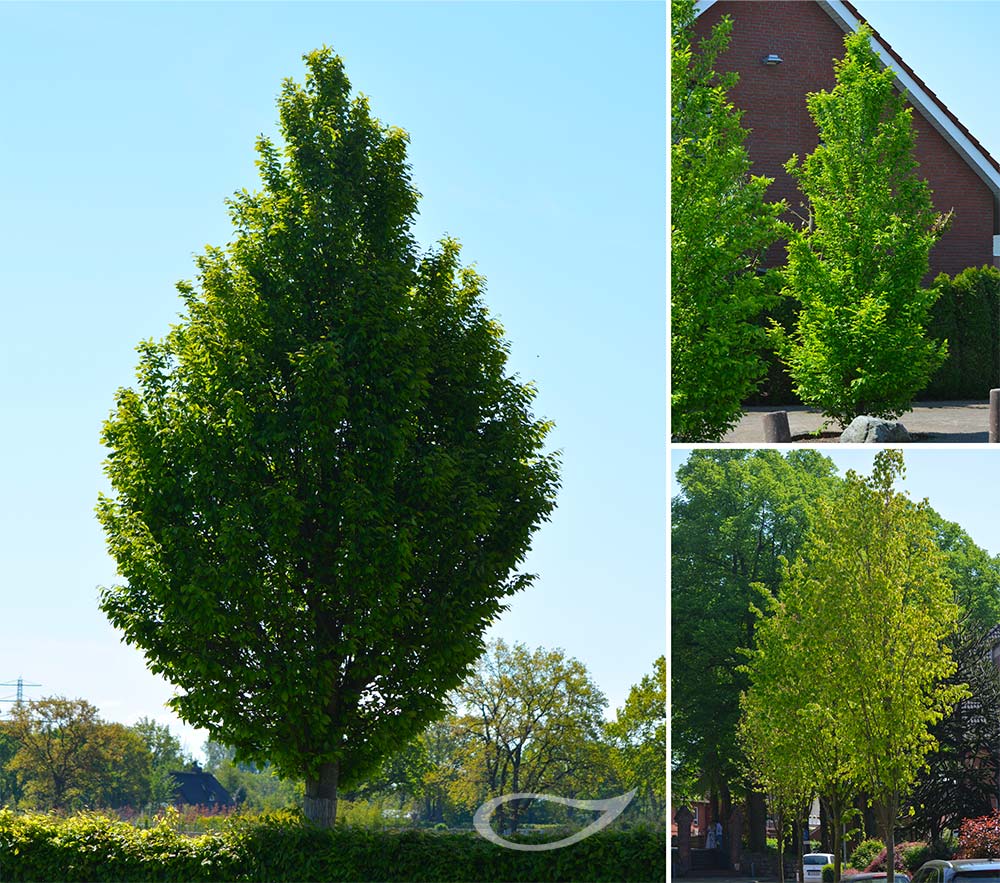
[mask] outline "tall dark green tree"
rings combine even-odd
[[[761,603],[755,583],[776,593],[780,582],[782,557],[794,559],[803,541],[813,503],[836,483],[832,461],[812,450],[794,451],[784,456],[775,451],[697,450],[676,470],[680,493],[672,500],[671,539],[671,728],[674,781],[687,782],[692,790],[715,795],[727,816],[731,800],[740,800],[745,788],[746,759],[737,739],[741,692],[747,688],[747,678],[738,671],[753,643],[755,622],[752,606]],[[762,797],[751,801],[751,827],[762,839],[764,828]]]
[[[671,19],[671,433],[682,441],[717,441],[742,414],[741,402],[754,390],[767,369],[760,355],[766,344],[763,329],[754,321],[767,303],[764,280],[757,274],[760,256],[780,235],[779,217],[784,204],[765,202],[765,192],[772,180],[751,175],[740,111],[732,105],[727,94],[737,81],[736,73],[716,73],[716,60],[728,45],[733,21],[723,17],[708,39],[698,40],[694,33],[694,0],[672,0]]]
[[[949,221],[935,212],[927,182],[920,177],[914,154],[912,110],[895,87],[893,70],[884,67],[870,44],[871,32],[865,25],[845,38],[845,57],[834,62],[837,83],[832,90],[809,94],[806,104],[819,132],[819,146],[802,161],[793,155],[785,169],[797,179],[808,206],[808,224],[794,231],[789,242],[784,292],[802,304],[791,336],[774,327],[775,338],[801,401],[821,407],[824,413],[844,425],[863,413],[892,419],[904,412],[945,357],[947,344],[927,338],[930,310],[940,293],[921,284],[929,269],[929,252]]]
[[[930,512],[931,523],[959,609],[959,630],[948,643],[958,668],[949,681],[968,685],[971,695],[960,702],[953,713],[931,728],[937,746],[927,757],[927,765],[919,772],[915,788],[907,802],[907,824],[921,836],[938,839],[945,829],[955,831],[963,819],[990,813],[992,800],[996,797],[1000,758],[1000,677],[990,651],[998,637],[996,625],[1000,620],[1000,560],[979,547],[961,527]]]
[[[137,389],[121,389],[103,432],[112,495],[101,497],[97,513],[125,584],[103,590],[101,606],[111,621],[179,691],[171,704],[180,717],[237,750],[237,758],[273,763],[280,775],[306,781],[305,813],[323,825],[334,824],[338,786],[356,782],[443,712],[446,692],[456,687],[484,647],[482,634],[510,596],[532,580],[518,571],[533,532],[554,508],[557,460],[543,449],[550,424],[532,416],[533,389],[506,373],[507,343],[483,304],[483,278],[459,264],[459,246],[449,239],[422,256],[410,232],[418,201],[406,159],[407,135],[372,118],[366,98],[353,97],[341,60],[325,49],[308,55],[305,87],[286,80],[279,101],[283,148],[262,137],[257,142],[262,190],[241,192],[228,202],[235,229],[233,242],[197,258],[197,282],[178,285],[187,311],[162,341],[141,343]]]

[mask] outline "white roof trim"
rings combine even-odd
[[[1000,195],[1000,173],[991,164],[980,149],[953,122],[934,99],[905,71],[897,70],[892,55],[874,36],[871,40],[872,47],[887,67],[892,67],[896,77],[897,84],[908,93],[909,100],[990,188],[995,194]],[[817,0],[818,3],[845,32],[858,30],[860,22],[847,8],[841,0]],[[696,15],[700,15],[715,4],[716,0],[699,0],[696,4]]]

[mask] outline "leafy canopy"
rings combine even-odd
[[[702,793],[709,788],[723,792],[744,779],[745,757],[737,738],[740,693],[747,688],[746,676],[738,668],[746,661],[745,652],[753,645],[756,622],[752,607],[761,603],[757,583],[776,595],[780,583],[783,558],[794,560],[804,539],[815,500],[837,481],[832,461],[813,450],[792,451],[785,456],[774,450],[695,450],[676,472],[681,491],[672,501],[671,534],[671,722],[673,783],[688,781]]]
[[[341,60],[326,49],[308,54],[305,86],[286,80],[278,101],[283,148],[262,137],[256,142],[262,190],[238,192],[229,202],[235,238],[197,258],[197,281],[178,285],[186,310],[163,340],[140,343],[137,388],[120,389],[102,435],[113,494],[101,497],[97,512],[124,583],[104,590],[100,606],[127,641],[145,651],[150,668],[178,687],[171,704],[180,717],[251,760],[269,761],[288,778],[312,777],[333,766],[347,787],[444,711],[444,699],[483,649],[482,632],[531,576],[518,572],[532,533],[554,508],[558,462],[542,449],[550,424],[531,415],[533,389],[506,374],[507,343],[482,302],[484,279],[459,263],[459,246],[451,240],[420,256],[410,231],[418,204],[406,157],[407,134],[372,118],[366,97],[353,97]]]

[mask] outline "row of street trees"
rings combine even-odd
[[[941,549],[936,545],[926,502],[915,503],[892,487],[904,471],[901,451],[879,451],[870,479],[849,472],[835,494],[817,501],[815,519],[795,561],[783,565],[778,597],[762,592],[762,610],[747,671],[750,685],[743,695],[739,736],[747,756],[750,773],[768,796],[776,819],[799,820],[817,792],[826,803],[833,825],[834,878],[840,879],[840,835],[857,794],[867,794],[874,805],[882,840],[893,855],[895,830],[902,800],[907,797],[935,742],[929,727],[951,714],[959,700],[970,695],[965,685],[947,681],[957,667],[947,643],[956,631],[958,614]],[[892,883],[891,861],[886,867]]]
[[[989,654],[1000,617],[1000,561],[977,546],[959,526],[941,519],[926,503],[916,504],[891,489],[903,468],[898,452],[882,453],[872,478],[838,477],[830,460],[815,451],[694,451],[676,472],[681,491],[672,504],[672,783],[677,799],[709,794],[722,818],[738,803],[747,805],[749,847],[764,850],[766,809],[783,825],[800,820],[814,793],[822,795],[831,834],[854,808],[872,803],[882,814],[881,832],[869,826],[866,834],[888,837],[900,817],[912,834],[934,838],[965,817],[983,812],[995,788],[1000,719],[994,712],[1000,681]]]
[[[671,301],[672,435],[679,441],[718,441],[742,414],[741,403],[755,390],[765,371],[762,352],[769,342],[788,370],[799,398],[844,425],[860,413],[893,418],[904,412],[947,355],[946,343],[928,340],[926,330],[937,291],[921,287],[931,249],[950,221],[934,211],[927,183],[918,176],[910,108],[870,45],[871,31],[865,26],[845,38],[845,58],[835,61],[836,87],[810,95],[806,103],[820,135],[818,147],[806,158],[790,157],[785,170],[797,179],[806,209],[796,224],[779,220],[789,206],[765,201],[770,179],[751,175],[740,111],[727,99],[737,75],[715,72],[717,57],[727,46],[733,23],[724,17],[706,40],[695,40],[695,0],[672,0],[671,37]],[[774,322],[765,332],[762,313],[780,297],[797,303],[797,317],[791,332]],[[787,241],[787,266],[764,273],[762,255],[779,240]]]

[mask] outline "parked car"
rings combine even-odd
[[[802,856],[804,878],[802,883],[821,883],[822,879],[822,869],[825,865],[834,863],[834,854],[824,853],[810,853]]]
[[[913,878],[912,883],[973,883],[1000,883],[1000,858],[990,858],[986,859],[932,860],[922,865]]]
[[[887,879],[887,873],[883,871],[879,872],[865,872],[857,874],[845,874],[842,880],[848,883],[861,883],[861,881],[879,881]],[[900,871],[895,871],[894,876],[894,883],[910,883],[910,878],[908,874]]]

